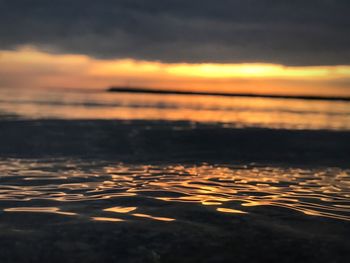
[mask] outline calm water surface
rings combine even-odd
[[[0,90],[0,116],[27,118],[34,119],[94,119],[139,120],[186,121],[208,123],[215,123],[224,125],[228,127],[255,127],[281,129],[307,129],[350,130],[350,102],[334,101],[309,101],[293,99],[250,98],[238,97],[202,96],[174,95],[108,93],[103,91],[89,92],[78,91],[46,90]]]

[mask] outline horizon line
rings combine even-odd
[[[334,96],[330,96],[296,95],[284,95],[266,94],[244,93],[235,93],[213,92],[187,91],[171,90],[154,89],[150,88],[136,87],[112,86],[105,91],[109,92],[130,93],[158,94],[171,95],[197,95],[212,96],[235,97],[269,98],[284,99],[293,99],[314,100],[318,100],[341,101],[350,101],[350,97]]]

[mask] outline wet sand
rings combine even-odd
[[[19,120],[9,119],[0,121],[0,169],[1,173],[0,202],[0,262],[346,262],[350,257],[349,198],[348,193],[350,150],[350,133],[338,131],[317,131],[225,128],[217,125],[196,124],[187,122],[66,120]],[[249,203],[261,202],[257,205],[242,205]]]

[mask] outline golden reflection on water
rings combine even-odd
[[[92,217],[92,220],[95,221],[99,221],[114,222],[122,222],[126,220],[116,218],[100,217]]]
[[[175,221],[175,219],[171,218],[161,217],[157,217],[146,214],[134,213],[136,214],[132,214],[133,216],[147,218],[156,220],[160,221],[164,221],[168,222]]]
[[[137,209],[137,207],[114,207],[105,209],[103,210],[109,212],[122,213],[128,213],[133,211]]]
[[[241,214],[247,214],[247,212],[242,211],[234,209],[224,208],[217,208],[217,211],[225,213]]]
[[[162,208],[162,204],[170,204],[180,208],[185,206],[206,207],[206,211],[237,214],[250,214],[259,213],[256,207],[265,208],[281,207],[288,211],[296,211],[308,216],[324,217],[350,221],[350,170],[337,168],[303,168],[273,167],[254,165],[149,165],[115,164],[107,162],[88,162],[62,159],[37,161],[31,160],[1,159],[0,168],[2,172],[0,179],[0,204],[5,212],[36,212],[53,213],[67,215],[83,215],[88,212],[88,216],[96,220],[108,219],[112,213],[123,215],[126,219],[134,217],[147,218],[155,220],[169,221],[181,219],[178,214]],[[36,207],[39,201],[56,203],[53,207]],[[89,209],[89,202],[98,201],[100,205],[93,205],[94,209]],[[154,203],[150,208],[148,204],[150,200]],[[18,207],[18,202],[25,207]]]
[[[141,94],[120,94],[101,92],[96,93],[45,91],[14,93],[9,92],[3,93],[0,89],[0,113],[15,114],[22,118],[37,119],[43,118],[48,119],[103,119],[136,120],[187,121],[193,122],[219,123],[234,127],[256,127],[294,129],[317,129],[350,130],[350,102],[332,101],[312,101],[263,98],[204,96]]]

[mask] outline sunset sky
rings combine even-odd
[[[171,89],[255,93],[325,95],[335,96],[339,95],[350,96],[350,19],[348,13],[350,2],[343,0],[278,1],[274,0],[191,0],[154,0],[88,1],[0,0],[0,88],[105,88],[116,85]]]

